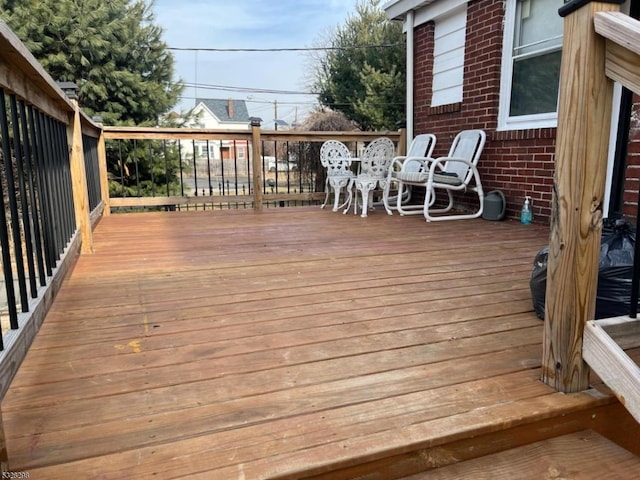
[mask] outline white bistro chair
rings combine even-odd
[[[352,185],[356,175],[351,170],[351,155],[347,146],[341,142],[336,140],[329,140],[322,144],[320,152],[320,160],[322,165],[326,170],[326,179],[325,186],[326,196],[321,208],[323,208],[327,205],[331,191],[334,192],[333,212],[345,207],[348,209],[351,202],[351,197]],[[344,191],[346,195],[344,202],[340,205],[340,194]]]
[[[367,217],[368,207],[373,205],[373,193],[376,188],[384,189],[386,184],[388,168],[395,154],[395,146],[392,140],[386,137],[381,137],[374,140],[367,145],[360,160],[360,169],[358,174],[355,179],[355,186],[361,197],[361,217]],[[359,202],[355,201],[354,212]],[[347,208],[344,213],[349,209]]]

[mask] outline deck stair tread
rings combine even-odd
[[[611,480],[636,479],[640,470],[640,458],[591,430],[584,430],[511,449],[406,477],[402,480],[453,480],[457,479],[492,480],[498,478],[527,480],[552,479],[577,480],[586,479]]]

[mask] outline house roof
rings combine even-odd
[[[202,103],[221,123],[230,122],[234,122],[249,123],[249,115],[245,100],[231,99],[196,99],[196,106]]]

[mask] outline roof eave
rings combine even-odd
[[[404,20],[408,12],[416,10],[434,3],[437,0],[390,0],[383,8],[388,18],[392,20]]]

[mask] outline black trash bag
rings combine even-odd
[[[602,233],[601,242],[595,317],[597,319],[625,315],[629,313],[630,308],[634,250],[635,246],[635,228],[629,223],[622,220],[605,220]],[[530,283],[530,287],[535,313],[540,318],[544,320],[547,264],[549,248],[546,247],[539,251],[534,260]]]
[[[530,288],[534,307],[536,315],[541,319],[544,319],[545,306],[546,284],[548,254],[549,248],[545,247],[538,252],[534,260],[532,272],[530,280]]]

